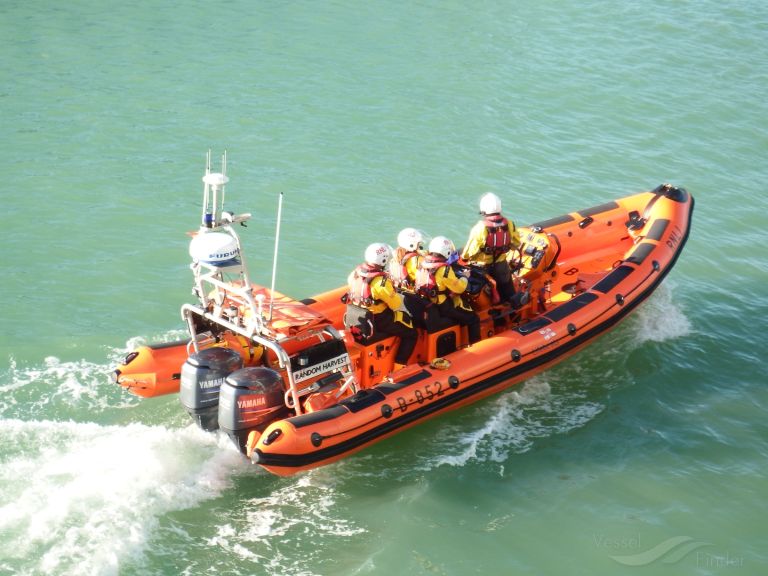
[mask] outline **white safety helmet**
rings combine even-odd
[[[383,267],[386,266],[392,255],[392,249],[387,244],[381,243],[373,243],[366,248],[364,256],[366,262],[370,265],[374,265]]]
[[[480,213],[485,215],[492,214],[497,214],[501,212],[502,207],[500,198],[495,194],[491,192],[486,192],[481,198],[479,204]]]
[[[408,227],[400,231],[397,237],[398,245],[402,248],[409,251],[414,251],[423,248],[423,241],[424,241],[422,233],[417,229]]]
[[[437,236],[430,241],[428,249],[429,252],[441,255],[447,259],[456,251],[454,243],[451,240],[444,236]]]

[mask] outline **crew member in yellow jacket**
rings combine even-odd
[[[453,242],[444,236],[437,236],[429,243],[428,254],[421,260],[416,277],[416,289],[418,293],[436,305],[440,316],[453,319],[468,328],[469,343],[472,344],[480,340],[480,319],[464,301],[461,295],[465,292],[468,284],[467,278],[457,276],[450,264],[449,260],[456,251]]]
[[[365,252],[365,262],[356,267],[348,278],[348,290],[347,299],[348,303],[347,318],[354,318],[355,311],[349,309],[349,304],[366,310],[373,314],[372,327],[357,325],[350,328],[357,328],[361,336],[367,336],[372,328],[374,333],[383,333],[400,337],[400,342],[395,358],[395,370],[406,365],[416,345],[417,337],[410,315],[404,305],[402,297],[394,288],[386,270],[386,266],[392,255],[391,247],[382,243],[375,243],[368,246]],[[354,322],[345,319],[345,323],[354,324]],[[356,320],[365,320],[358,317]]]
[[[426,254],[424,243],[424,234],[415,228],[409,227],[401,230],[397,237],[398,245],[389,264],[390,279],[398,292],[402,295],[405,305],[413,320],[414,324],[417,328],[426,328],[425,320],[426,302],[415,293],[415,281],[419,264]]]
[[[484,267],[496,283],[500,299],[516,304],[514,297],[515,291],[511,275],[511,271],[507,258],[508,252],[512,249],[517,249],[520,245],[520,238],[513,222],[501,215],[501,199],[496,195],[490,192],[482,196],[479,207],[483,219],[477,222],[470,232],[469,238],[462,251],[461,258],[468,263]]]

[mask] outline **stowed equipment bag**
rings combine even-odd
[[[356,342],[363,343],[368,339],[372,337],[374,333],[373,313],[367,309],[352,303],[348,302],[346,308],[344,319],[344,325]]]

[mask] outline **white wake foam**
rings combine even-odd
[[[10,418],[47,420],[51,416],[78,419],[79,414],[87,414],[91,420],[94,415],[107,411],[124,409],[138,405],[143,400],[130,394],[112,382],[109,376],[116,365],[122,361],[126,354],[149,341],[158,342],[169,342],[184,338],[186,333],[179,330],[171,330],[149,339],[139,336],[129,339],[123,348],[109,348],[106,352],[107,356],[104,363],[95,363],[84,360],[64,361],[54,356],[47,356],[39,365],[20,365],[13,356],[9,357],[8,369],[0,372],[0,417]]]
[[[566,432],[584,425],[603,410],[603,405],[586,399],[587,391],[598,382],[604,391],[626,378],[621,372],[626,352],[648,341],[658,342],[681,337],[691,333],[690,322],[673,298],[674,284],[665,283],[661,285],[654,295],[637,311],[628,331],[611,333],[612,342],[600,341],[592,349],[600,358],[599,362],[575,359],[557,369],[540,374],[525,382],[521,388],[504,393],[493,400],[474,409],[473,420],[480,417],[481,425],[467,431],[466,420],[460,425],[449,425],[438,444],[441,455],[429,458],[424,468],[446,465],[460,467],[472,462],[505,462],[510,454],[524,452],[530,449],[536,439]],[[550,381],[556,392],[550,391]]]
[[[634,321],[636,328],[637,343],[640,344],[648,341],[661,342],[685,336],[691,333],[691,324],[680,306],[675,301],[673,297],[675,285],[668,280],[659,286],[652,296],[639,308],[634,316]]]
[[[275,488],[268,496],[243,500],[229,521],[216,527],[216,534],[207,541],[208,545],[224,551],[226,556],[237,558],[245,562],[258,563],[259,571],[264,570],[270,574],[309,574],[316,559],[326,556],[327,550],[337,545],[342,549],[349,538],[364,534],[366,530],[358,526],[344,513],[339,513],[339,502],[348,498],[339,495],[334,481],[320,471],[311,471],[288,481],[284,486]],[[301,546],[302,554],[295,554],[295,546],[289,546],[286,554],[286,544],[292,542]]]
[[[140,400],[136,397],[125,393],[121,388],[108,379],[109,366],[83,360],[66,362],[52,356],[45,358],[41,366],[19,367],[14,359],[10,359],[8,372],[0,377],[0,417],[32,419],[44,419],[54,414],[71,416],[80,411],[92,415],[108,409],[134,407]]]
[[[483,425],[468,433],[463,426],[451,425],[443,436],[447,442],[445,448],[439,456],[430,459],[426,468],[445,465],[461,467],[472,461],[502,463],[508,459],[510,454],[528,451],[536,439],[566,432],[583,425],[592,419],[603,409],[602,405],[584,400],[578,392],[553,395],[546,375],[539,375],[526,382],[521,389],[505,393],[477,409],[480,417],[487,416]]]
[[[205,433],[192,426],[179,430],[135,424],[122,427],[70,422],[0,420],[0,433],[5,445],[0,467],[0,556],[21,574],[118,574],[121,561],[142,554],[161,515],[170,511],[189,508],[221,493],[227,486],[233,471],[248,464],[226,438]]]

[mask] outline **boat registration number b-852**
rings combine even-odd
[[[413,391],[413,398],[407,398],[403,396],[398,396],[396,399],[398,405],[397,407],[401,412],[405,412],[409,405],[417,404],[421,405],[426,401],[431,401],[436,397],[443,396],[445,393],[444,384],[439,381],[425,384]]]

